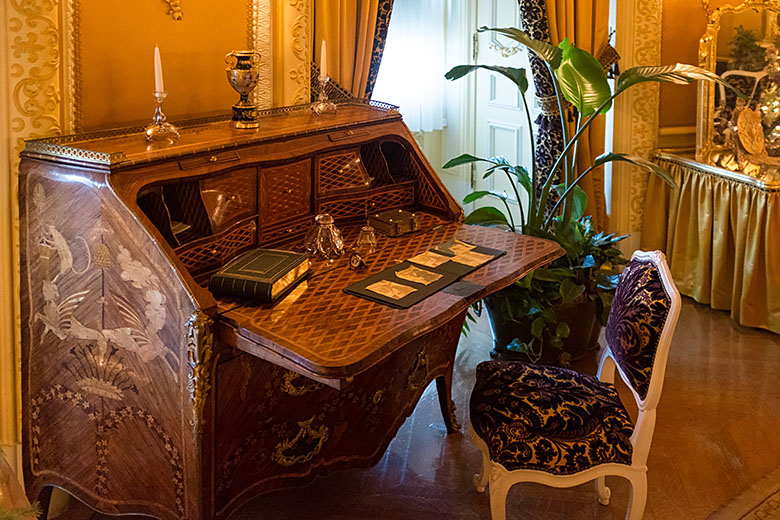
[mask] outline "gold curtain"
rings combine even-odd
[[[567,38],[579,48],[596,55],[607,45],[609,38],[608,24],[609,18],[609,0],[545,0],[548,18],[550,39],[554,45]],[[600,229],[606,228],[606,204],[604,190],[604,173],[602,167],[590,173],[582,182],[581,186],[588,195],[588,204],[586,214],[592,215],[594,224]],[[582,172],[593,163],[596,157],[604,152],[605,119],[601,115],[580,138],[577,156],[577,171]],[[571,137],[575,131],[575,122],[567,124],[567,133]]]
[[[325,40],[327,49],[327,73],[329,77],[348,91],[354,97],[364,97],[369,79],[379,0],[315,0],[315,24],[314,47],[315,61],[320,64],[321,41]]]
[[[662,180],[652,176],[647,190],[641,248],[646,249],[660,249],[666,252],[673,277],[680,292],[716,309],[730,310],[732,317],[742,325],[764,328],[780,334],[780,206],[780,191],[770,191],[719,176],[673,160],[662,160],[658,163],[671,172],[679,188],[672,191]]]

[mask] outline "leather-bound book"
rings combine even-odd
[[[214,294],[248,300],[255,300],[261,302],[274,302],[305,277],[309,270],[309,261],[307,255],[289,251],[258,248],[249,251],[239,256],[224,266],[211,277],[209,284],[209,288]]]

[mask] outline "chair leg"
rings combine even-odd
[[[491,516],[492,520],[506,520],[506,501],[509,489],[513,483],[507,479],[498,478],[491,472],[490,484],[489,486],[490,504]]]
[[[490,476],[490,462],[489,453],[480,449],[481,459],[482,460],[481,465],[480,472],[474,475],[473,479],[477,492],[484,493]]]
[[[611,489],[605,485],[605,477],[600,477],[594,480],[595,484],[599,503],[605,506],[609,505],[610,500],[611,496]]]
[[[642,472],[641,475],[629,479],[631,486],[629,497],[628,509],[626,515],[626,520],[640,520],[642,519],[646,503],[647,493],[647,477],[645,472]]]

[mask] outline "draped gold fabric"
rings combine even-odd
[[[609,0],[546,0],[546,4],[551,42],[555,44],[567,38],[578,47],[595,55],[605,47],[609,39],[608,23],[609,19]],[[588,196],[588,204],[586,214],[592,215],[594,224],[601,229],[606,228],[606,204],[604,190],[604,172],[602,167],[590,173],[580,184]],[[605,119],[601,115],[581,137],[577,157],[577,171],[582,172],[594,162],[595,158],[604,152]],[[567,134],[571,137],[575,133],[574,121],[568,125]]]
[[[315,30],[314,37],[315,61],[319,66],[321,43],[325,39],[327,48],[327,75],[348,91],[354,97],[363,98],[369,78],[373,50],[379,0],[315,0]]]
[[[714,174],[677,161],[665,159],[658,162],[671,172],[680,189],[672,190],[655,176],[651,178],[647,193],[642,240],[642,249],[660,249],[665,251],[679,291],[715,309],[730,310],[732,317],[742,325],[764,328],[780,334],[780,191],[766,190]]]

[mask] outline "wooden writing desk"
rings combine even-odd
[[[436,380],[445,421],[450,432],[457,427],[449,393],[455,352],[467,306],[562,254],[553,242],[462,224],[462,210],[446,191],[392,107],[355,103],[341,107],[336,117],[316,118],[304,109],[267,113],[258,131],[235,131],[224,120],[185,128],[176,145],[147,147],[140,134],[122,133],[29,142],[20,167],[21,242],[22,246],[23,426],[24,474],[29,496],[46,500],[52,486],[59,486],[97,510],[113,514],[140,513],[164,519],[225,518],[253,496],[342,468],[374,465],[431,381]],[[239,253],[256,246],[292,247],[299,244],[315,213],[330,212],[350,242],[367,212],[399,207],[422,214],[422,232],[398,238],[379,237],[378,251],[368,258],[368,271],[355,274],[338,261],[333,266],[314,265],[315,275],[274,306],[250,306],[214,298],[205,287],[211,273]],[[397,310],[341,292],[349,284],[453,237],[508,252],[464,279],[480,286],[465,295],[441,291],[408,309]]]

